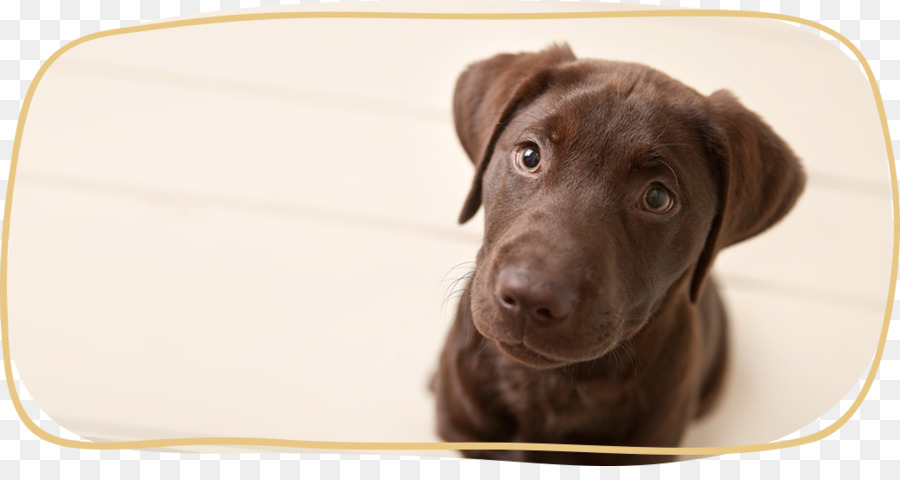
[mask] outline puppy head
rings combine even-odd
[[[461,142],[477,171],[459,220],[465,222],[484,204],[485,236],[471,288],[472,316],[477,329],[510,356],[532,367],[549,368],[599,358],[639,332],[666,300],[681,296],[696,302],[718,250],[762,232],[785,215],[803,189],[804,176],[798,161],[785,143],[753,113],[742,107],[730,93],[721,91],[706,97],[651,68],[635,64],[577,59],[567,46],[554,46],[541,52],[499,55],[472,65],[459,77],[454,98],[455,124]]]

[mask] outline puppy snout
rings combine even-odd
[[[559,322],[571,315],[575,307],[576,297],[572,290],[560,283],[546,280],[537,275],[517,269],[504,269],[498,274],[496,286],[496,299],[501,309],[506,315],[510,315],[522,320],[538,321],[542,323]]]

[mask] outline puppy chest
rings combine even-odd
[[[500,392],[504,402],[517,421],[517,435],[519,441],[535,441],[540,438],[553,438],[557,441],[577,443],[579,438],[588,439],[608,436],[613,437],[632,428],[633,420],[637,415],[633,383],[607,379],[578,379],[567,376],[562,372],[536,372],[532,370],[507,376],[500,384]]]

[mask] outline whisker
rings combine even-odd
[[[470,265],[474,266],[476,262],[474,261],[465,261],[457,264],[450,268],[444,275],[438,283],[438,284],[443,283],[448,280],[448,277],[455,271],[459,269]],[[471,272],[472,268],[469,268],[467,270]]]
[[[444,316],[448,304],[459,300],[467,291],[477,271],[477,264],[473,261],[466,261],[458,264],[451,268],[444,276],[440,283],[444,283],[448,281],[448,277],[455,271],[461,268],[469,268],[466,272],[450,281],[443,299],[441,306],[441,315]],[[459,287],[462,282],[463,286]]]
[[[621,362],[620,353],[619,355],[618,348],[614,348],[610,353],[612,356],[615,363],[615,372],[618,373]]]
[[[660,159],[658,161],[668,168],[672,173],[675,179],[675,185],[678,186],[679,184],[678,177],[673,168],[669,163],[664,160]]]

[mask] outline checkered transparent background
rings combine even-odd
[[[347,454],[182,454],[141,451],[101,451],[68,449],[39,440],[21,424],[5,389],[0,394],[0,479],[15,479],[199,478],[204,479],[314,478],[335,479],[378,478],[552,479],[569,480],[595,478],[652,480],[661,478],[872,479],[900,478],[900,332],[892,328],[876,380],[861,408],[841,430],[820,442],[782,450],[739,454],[654,466],[630,467],[576,467],[449,459]],[[137,24],[141,22],[211,11],[302,2],[271,0],[156,0],[119,2],[115,0],[0,0],[0,193],[4,199],[17,118],[28,87],[42,62],[68,41],[98,31]],[[879,81],[892,133],[900,129],[900,1],[882,0],[803,2],[799,0],[628,0],[621,2],[717,9],[735,9],[783,13],[816,21],[841,33],[861,49]],[[866,375],[862,376],[856,387],[820,419],[790,436],[795,438],[818,431],[834,422],[855,400]],[[79,438],[61,428],[41,411],[15,376],[15,383],[29,416],[48,432],[68,438]],[[895,140],[892,145],[897,152],[900,142]]]

